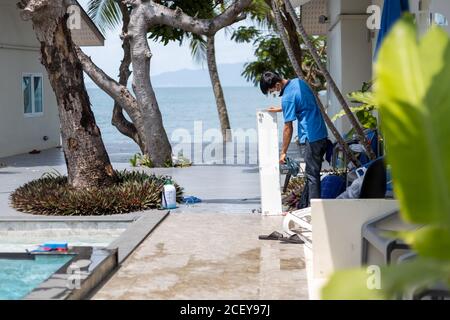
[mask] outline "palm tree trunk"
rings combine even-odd
[[[216,101],[217,108],[224,142],[228,142],[232,140],[231,131],[230,133],[231,128],[228,114],[224,95],[223,88],[222,88],[219,75],[216,61],[215,48],[215,41],[214,36],[207,36],[207,62],[212,85]]]
[[[285,14],[284,14],[284,18],[282,15],[282,22],[287,33],[289,43],[292,50],[293,55],[297,63],[297,65],[302,66],[302,60],[303,56],[302,51],[300,44],[299,38],[296,31],[294,22],[292,20],[289,15]],[[271,0],[264,0],[267,5],[267,6],[272,7]],[[280,9],[284,12],[285,8],[283,7]],[[272,12],[272,16],[274,20],[277,19],[273,16]],[[303,71],[302,69],[302,73],[303,75]]]
[[[115,182],[117,178],[114,171],[102,140],[100,130],[96,124],[85,87],[82,68],[72,40],[70,31],[67,26],[67,16],[63,2],[54,2],[50,5],[42,0],[37,1],[31,0],[19,5],[22,16],[25,20],[32,20],[34,30],[41,45],[41,60],[46,69],[57,99],[61,128],[62,142],[68,173],[69,183],[76,188],[87,188],[107,186]]]
[[[272,8],[274,13],[278,31],[285,47],[293,67],[298,77],[307,83],[305,80],[301,67],[295,58],[294,54],[287,36],[282,21],[282,17],[277,3],[275,2],[278,0],[272,0]],[[354,154],[349,147],[336,128],[326,112],[325,108],[322,103],[315,90],[311,89],[315,96],[317,103],[325,121],[328,127],[333,134],[339,144],[343,149],[348,159],[350,159],[357,167],[361,164],[356,158]]]
[[[376,157],[361,126],[349,107],[345,99],[340,91],[331,75],[326,68],[322,63],[316,49],[311,42],[300,20],[297,16],[291,3],[289,0],[283,0],[289,15],[293,20],[296,26],[297,31],[302,38],[304,43],[310,52],[315,62],[324,76],[329,86],[336,96],[338,100],[345,112],[356,133],[358,136],[360,141],[366,150],[368,154],[370,159],[374,160]]]

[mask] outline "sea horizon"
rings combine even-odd
[[[211,149],[220,149],[222,144],[220,125],[212,87],[156,87],[155,91],[163,118],[163,123],[176,156],[180,151],[186,157],[198,164],[211,164]],[[280,99],[264,96],[257,87],[236,87],[223,87],[231,125],[232,133],[237,135],[232,158],[236,160],[234,164],[242,163],[242,157],[246,157],[245,164],[256,164],[257,140],[257,124],[256,113],[273,105],[280,105]],[[135,154],[140,152],[138,146],[130,139],[119,132],[111,123],[112,112],[114,102],[108,95],[99,88],[87,88],[97,123],[100,128],[105,145],[112,158],[120,162],[126,162]],[[230,158],[226,159],[226,151],[223,151],[223,164],[232,164]],[[280,129],[283,123],[280,115],[278,118]],[[204,158],[199,154],[204,153]],[[219,158],[218,164],[222,164]]]

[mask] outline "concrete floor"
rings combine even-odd
[[[302,245],[290,244],[282,244],[277,241],[258,241],[258,235],[270,233],[275,230],[281,230],[281,217],[262,217],[258,215],[200,214],[172,214],[140,246],[124,263],[118,271],[100,290],[93,298],[102,300],[119,299],[200,299],[308,299],[305,265]]]
[[[138,248],[124,263],[119,270],[93,298],[97,299],[308,299],[305,266],[302,245],[281,244],[277,241],[259,241],[258,235],[282,230],[282,217],[262,217],[257,213],[251,213],[260,209],[259,176],[257,167],[221,166],[194,166],[181,169],[144,169],[157,174],[171,175],[185,190],[185,195],[192,195],[203,199],[202,203],[188,206],[182,205],[169,216]],[[32,217],[10,208],[8,198],[10,193],[19,186],[33,179],[41,177],[43,173],[56,170],[65,175],[66,169],[61,149],[52,149],[37,155],[23,155],[0,159],[8,167],[0,168],[0,218],[15,218]],[[110,157],[116,169],[132,169],[127,162]]]

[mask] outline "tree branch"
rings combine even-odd
[[[200,19],[192,17],[184,13],[181,9],[173,10],[168,8],[153,1],[143,2],[141,4],[147,22],[149,26],[156,25],[164,25],[201,35],[213,36],[216,33],[221,29],[239,21],[243,20],[247,17],[242,11],[252,3],[252,0],[236,0],[231,6],[226,9],[223,13],[212,19]]]
[[[114,104],[112,119],[111,123],[119,132],[133,140],[139,147],[142,153],[145,154],[146,148],[141,136],[135,124],[127,119],[124,114],[122,106],[115,101]],[[123,37],[123,42],[122,46],[124,55],[119,68],[119,84],[126,87],[131,73],[130,69],[131,62],[130,39],[126,37]],[[119,7],[122,14],[122,35],[126,35],[128,33],[128,29],[130,18],[127,6],[123,2],[119,1]]]
[[[101,69],[94,64],[90,57],[85,54],[77,45],[76,48],[77,55],[83,67],[83,69],[94,82],[103,90],[109,95],[126,110],[129,115],[132,116],[138,108],[136,100],[132,94],[129,91],[126,86],[120,84],[116,81],[110,77]]]

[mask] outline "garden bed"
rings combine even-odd
[[[118,182],[109,187],[90,189],[76,189],[71,187],[66,176],[52,174],[48,174],[39,179],[30,182],[20,187],[11,194],[10,198],[12,207],[21,212],[39,215],[79,216],[88,215],[94,216],[120,214],[159,208],[161,204],[161,195],[165,181],[172,178],[165,176],[157,176],[135,171],[117,171]],[[177,191],[177,201],[182,201],[183,189],[175,183]]]

